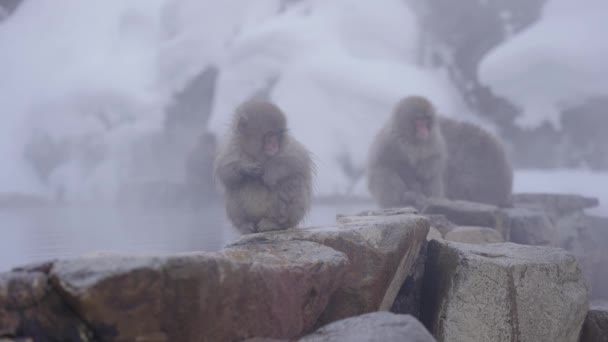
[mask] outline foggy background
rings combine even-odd
[[[217,249],[235,236],[225,222],[221,200],[192,200],[185,169],[186,162],[204,131],[222,137],[235,105],[253,96],[269,97],[287,113],[291,132],[314,153],[317,169],[315,205],[305,225],[333,224],[335,214],[373,207],[362,175],[369,144],[399,98],[413,94],[425,95],[433,101],[442,115],[477,122],[502,137],[516,170],[514,191],[565,192],[599,197],[601,205],[593,212],[608,216],[608,62],[608,40],[601,37],[608,29],[606,0],[573,1],[569,0],[253,0],[109,0],[89,2],[80,0],[4,0],[0,2],[0,254],[0,271],[18,263],[99,251],[167,252]]]

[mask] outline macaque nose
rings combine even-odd
[[[264,150],[265,154],[269,156],[273,156],[278,153],[279,149],[279,141],[277,137],[273,135],[266,138],[264,144]]]

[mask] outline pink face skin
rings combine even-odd
[[[415,129],[416,133],[415,134],[417,139],[423,141],[428,139],[429,135],[429,123],[427,120],[421,119],[417,119],[415,122]]]
[[[268,133],[264,138],[264,144],[263,148],[264,154],[270,157],[274,156],[279,152],[280,146],[279,138],[277,134],[275,133]]]

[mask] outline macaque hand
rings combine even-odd
[[[257,163],[249,163],[242,166],[240,172],[245,176],[253,178],[262,176],[263,172],[263,168],[261,164]]]

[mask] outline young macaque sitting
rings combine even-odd
[[[370,148],[368,163],[368,188],[380,206],[384,208],[410,206],[420,209],[424,206],[428,197],[444,197],[443,175],[445,167],[446,155],[445,143],[438,125],[436,112],[432,104],[426,98],[418,96],[411,96],[403,99],[397,104],[392,116],[376,136]]]
[[[235,227],[243,234],[285,229],[295,227],[304,217],[309,210],[312,193],[312,182],[314,167],[310,154],[305,147],[289,134],[285,115],[275,104],[264,101],[248,101],[237,107],[231,128],[222,145],[214,164],[214,173],[221,187],[225,192],[225,202],[227,215]]]

